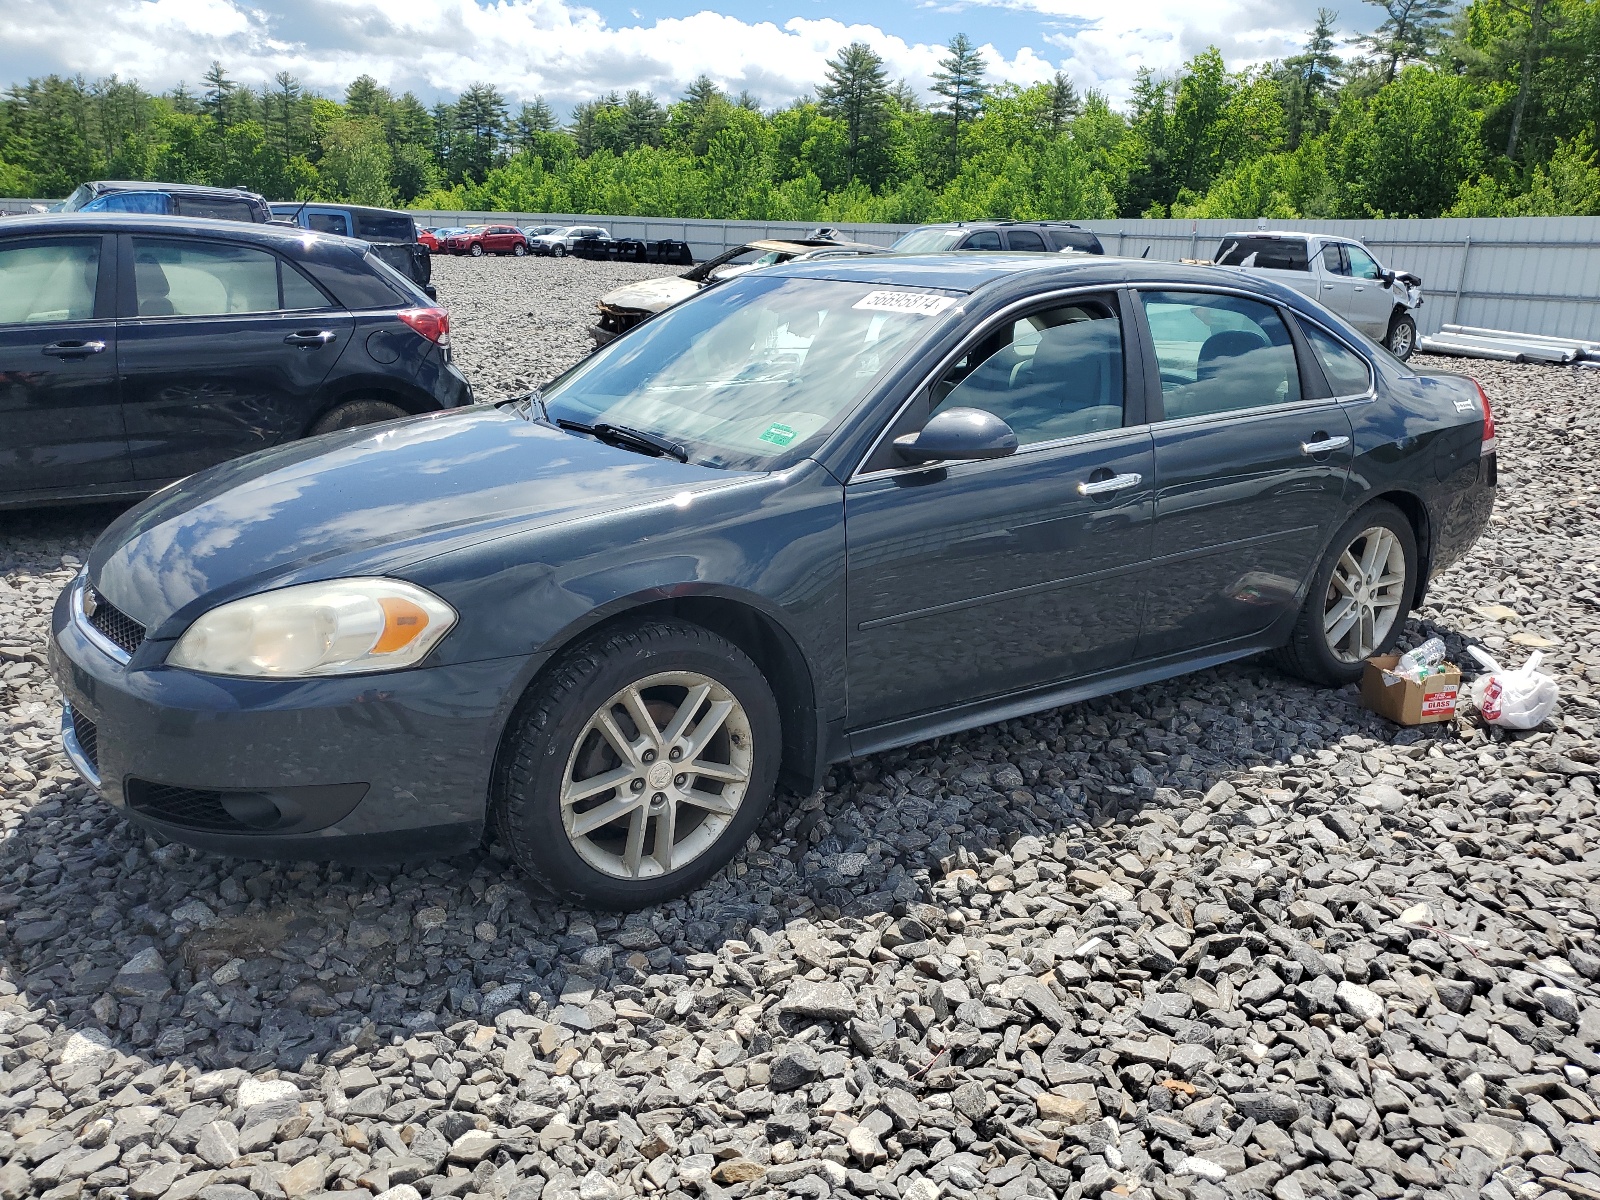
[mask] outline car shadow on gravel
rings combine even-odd
[[[910,913],[931,921],[949,911],[928,907],[936,881],[958,872],[961,903],[981,925],[1029,917],[1015,890],[1038,882],[1044,861],[1102,870],[1110,853],[1193,832],[1165,811],[1223,787],[1229,823],[1250,827],[1292,809],[1329,767],[1353,788],[1370,781],[1348,747],[1446,739],[1446,729],[1399,730],[1357,707],[1353,688],[1322,692],[1252,660],[839,765],[815,796],[779,798],[744,852],[708,884],[686,899],[625,917],[583,911],[534,894],[500,848],[401,867],[243,861],[161,844],[126,822],[63,770],[0,836],[0,920],[5,921],[0,1002],[16,988],[28,1008],[26,1035],[57,1050],[74,1033],[132,1056],[109,1077],[61,1060],[10,1105],[82,1106],[157,1067],[275,1069],[292,1078],[349,1044],[364,1047],[521,1011],[557,1024],[565,1038],[611,1027],[620,1014],[687,987],[721,961],[723,988],[747,996],[782,987],[807,961],[773,969],[765,954],[775,937],[822,923],[868,933]],[[763,960],[754,975],[737,964],[752,953]],[[1412,622],[1408,643],[1438,630]],[[38,513],[39,537],[51,537],[52,517]]]

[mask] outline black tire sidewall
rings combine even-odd
[[[1407,360],[1415,351],[1417,334],[1414,320],[1408,313],[1398,312],[1392,318],[1388,334],[1385,340],[1385,347],[1403,361]],[[1402,355],[1394,349],[1396,331],[1402,326],[1409,327],[1410,335],[1405,353]]]
[[[387,421],[400,419],[409,415],[404,409],[388,401],[375,399],[356,399],[340,403],[318,418],[308,432],[307,437]],[[351,420],[347,419],[358,412],[364,414],[360,419]]]
[[[552,892],[592,907],[624,911],[660,903],[692,891],[727,863],[755,830],[773,794],[781,760],[781,721],[771,689],[755,664],[723,638],[688,626],[687,636],[650,638],[643,644],[621,647],[613,636],[591,642],[571,652],[571,660],[582,663],[590,653],[601,659],[598,668],[582,670],[576,687],[562,688],[548,726],[538,728],[538,711],[553,698],[546,692],[523,706],[502,755],[496,783],[496,829],[524,868]],[[636,881],[609,876],[587,864],[570,842],[561,821],[559,796],[572,746],[597,710],[628,683],[662,671],[694,671],[715,679],[735,695],[750,721],[754,760],[749,785],[737,815],[716,842],[696,861],[666,876]],[[519,774],[529,785],[517,791]]]
[[[1325,599],[1338,558],[1357,536],[1366,529],[1381,525],[1397,535],[1406,556],[1406,575],[1403,608],[1385,639],[1373,652],[1374,656],[1386,653],[1396,643],[1404,628],[1417,585],[1419,558],[1415,535],[1407,518],[1391,504],[1379,502],[1364,507],[1351,516],[1333,538],[1315,575],[1305,603],[1310,635],[1308,647],[1327,678],[1347,683],[1359,680],[1364,668],[1364,663],[1349,664],[1337,657],[1328,645],[1323,624]]]

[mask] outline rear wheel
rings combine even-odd
[[[1378,502],[1361,509],[1339,530],[1315,575],[1289,643],[1277,653],[1280,665],[1309,681],[1337,686],[1360,679],[1365,659],[1389,652],[1401,634],[1416,586],[1419,560],[1414,532],[1407,518],[1390,504]]]
[[[781,735],[776,703],[758,667],[732,643],[698,626],[667,619],[616,629],[570,650],[520,706],[497,765],[492,815],[496,834],[530,876],[553,892],[602,909],[630,910],[682,896],[723,866],[750,836],[771,798],[779,766]]]
[[[1393,315],[1385,341],[1386,348],[1398,359],[1402,361],[1408,360],[1416,348],[1416,329],[1414,320],[1408,313],[1398,310]]]
[[[513,247],[512,252],[514,256],[521,257],[527,255],[527,246],[523,243],[516,243]]]
[[[390,402],[373,399],[354,399],[337,405],[317,420],[309,430],[308,437],[374,423],[398,419],[409,415],[404,409]]]

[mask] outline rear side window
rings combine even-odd
[[[1335,397],[1363,395],[1370,386],[1370,372],[1367,363],[1360,356],[1313,324],[1302,321],[1301,326]]]
[[[233,197],[216,197],[182,193],[171,196],[176,214],[183,216],[251,222],[256,220],[256,206],[246,199]]]
[[[292,266],[280,261],[282,296],[282,307],[286,310],[315,310],[329,307],[329,301],[319,288]]]
[[[1321,255],[1324,269],[1331,275],[1348,276],[1350,272],[1348,263],[1344,255],[1344,248],[1336,243],[1331,243],[1324,246]]]
[[[169,212],[169,198],[166,194],[157,192],[123,192],[104,195],[84,206],[85,212],[110,212],[161,215]]]
[[[1238,267],[1303,271],[1309,271],[1307,244],[1304,239],[1243,237],[1223,239],[1216,261],[1217,265]]]
[[[345,236],[350,234],[349,218],[346,214],[340,213],[311,211],[306,213],[306,226],[314,231]]]
[[[101,241],[98,237],[53,239],[0,247],[0,325],[49,323],[88,320],[94,316]]]
[[[1014,251],[1045,251],[1046,247],[1043,238],[1036,232],[1029,230],[1011,230],[1007,236],[1010,248]]]
[[[996,231],[978,231],[970,235],[964,244],[959,247],[964,251],[979,251],[998,250],[1002,249],[1000,234]]]
[[[1242,297],[1209,293],[1150,292],[1141,294],[1159,365],[1166,419],[1182,419],[1300,401],[1301,397],[1297,360],[1287,326],[1272,306]]]

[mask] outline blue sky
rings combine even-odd
[[[964,31],[983,49],[991,79],[1028,84],[1065,70],[1081,89],[1098,88],[1120,101],[1140,65],[1169,73],[1211,43],[1237,68],[1297,53],[1315,16],[1317,0],[1027,0],[591,0],[98,0],[7,0],[7,37],[0,40],[0,79],[7,83],[50,72],[129,76],[156,90],[198,81],[210,60],[219,58],[234,77],[257,85],[286,69],[325,94],[339,96],[350,80],[363,73],[432,101],[480,80],[493,83],[514,100],[543,95],[559,109],[610,90],[640,87],[673,98],[702,71],[733,91],[747,89],[772,107],[813,89],[829,57],[850,41],[866,41],[886,59],[890,73],[925,91],[948,38]],[[1346,33],[1371,28],[1371,3],[1346,12]]]

